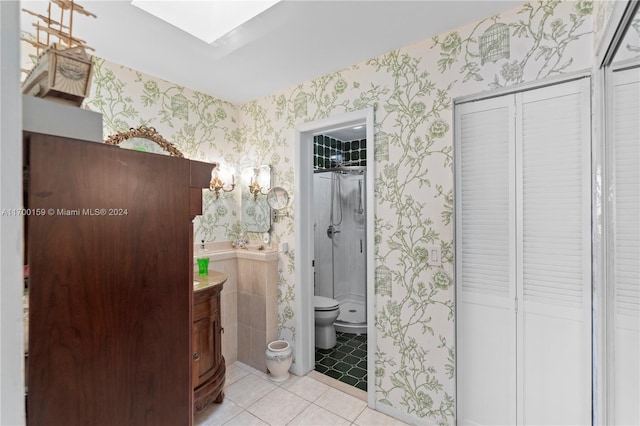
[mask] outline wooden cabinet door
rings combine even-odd
[[[221,336],[222,332],[220,302],[220,293],[219,291],[212,301],[212,309],[211,324],[213,332],[213,337],[211,349],[213,356],[213,365],[214,367],[225,363],[222,354],[222,340]]]
[[[192,425],[191,334],[192,321],[191,244],[191,218],[189,210],[190,163],[184,159],[134,151],[106,145],[30,133],[27,144],[30,173],[28,207],[44,214],[28,216],[28,259],[30,270],[30,314],[28,392],[28,424],[38,425]]]
[[[193,381],[194,389],[207,381],[213,376],[216,371],[218,366],[222,363],[221,346],[220,297],[221,287],[214,287],[194,293],[193,328]]]
[[[210,316],[194,322],[194,335],[193,339],[194,361],[194,379],[197,379],[194,383],[194,388],[207,380],[212,373],[214,365],[214,354],[213,350],[214,334],[214,329]]]

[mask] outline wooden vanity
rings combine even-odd
[[[225,380],[225,361],[222,354],[221,341],[222,328],[221,321],[220,295],[227,276],[220,272],[210,270],[208,276],[199,276],[194,272],[193,316],[192,343],[193,358],[192,377],[194,393],[194,416],[201,412],[212,402],[221,403],[224,397],[223,388]]]

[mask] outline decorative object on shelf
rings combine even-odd
[[[236,248],[245,249],[247,248],[247,245],[249,241],[244,231],[243,231],[238,235],[237,239],[232,242],[232,247]]]
[[[253,175],[250,179],[249,189],[250,193],[254,195],[254,200],[258,200],[258,194],[267,195],[270,188],[270,166],[260,166],[253,169]],[[268,172],[263,172],[265,167],[267,168]]]
[[[280,187],[274,187],[267,193],[267,201],[269,205],[272,209],[272,219],[273,223],[278,222],[278,217],[289,217],[289,212],[282,213],[281,210],[283,210],[288,206],[289,202],[289,194],[284,188]]]
[[[42,15],[23,9],[27,13],[36,17],[40,22],[32,24],[36,29],[35,40],[22,38],[36,48],[36,63],[27,76],[22,85],[23,93],[42,98],[49,98],[64,103],[80,106],[90,92],[93,68],[91,57],[86,51],[93,49],[85,45],[85,41],[73,36],[73,27],[74,13],[96,18],[96,16],[72,0],[50,0],[48,5],[47,16]],[[52,12],[59,16],[59,21],[52,19]]]
[[[267,344],[266,357],[266,366],[270,373],[269,378],[275,382],[281,382],[287,380],[289,377],[289,369],[292,363],[292,349],[287,341],[281,340],[277,340]]]
[[[150,127],[141,126],[137,128],[131,128],[127,131],[118,133],[108,136],[105,142],[106,144],[117,145],[123,148],[132,149],[147,152],[169,155],[176,157],[184,158],[184,155],[170,142],[169,142],[157,132],[155,128]],[[213,163],[215,168],[216,163]]]
[[[221,166],[220,164],[216,163],[212,169],[210,186],[210,190],[214,191],[216,199],[220,199],[219,198],[220,191],[229,192],[233,191],[235,187],[235,175],[232,170],[226,167]],[[227,188],[225,188],[225,180],[229,179],[230,174],[231,185]]]

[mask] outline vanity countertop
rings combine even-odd
[[[230,240],[221,242],[214,242],[206,243],[205,247],[205,251],[201,251],[200,244],[194,245],[194,263],[197,258],[207,257],[212,261],[216,261],[230,259],[246,259],[264,261],[276,261],[280,258],[277,247],[267,247],[262,243],[254,241],[249,242],[247,248],[242,249],[233,247]]]
[[[202,276],[198,275],[197,270],[194,273],[194,292],[204,290],[213,286],[223,284],[227,279],[227,275],[221,272],[210,270],[207,276]]]

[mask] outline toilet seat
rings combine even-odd
[[[314,309],[317,311],[330,311],[335,310],[339,308],[339,302],[333,299],[321,296],[314,296]]]

